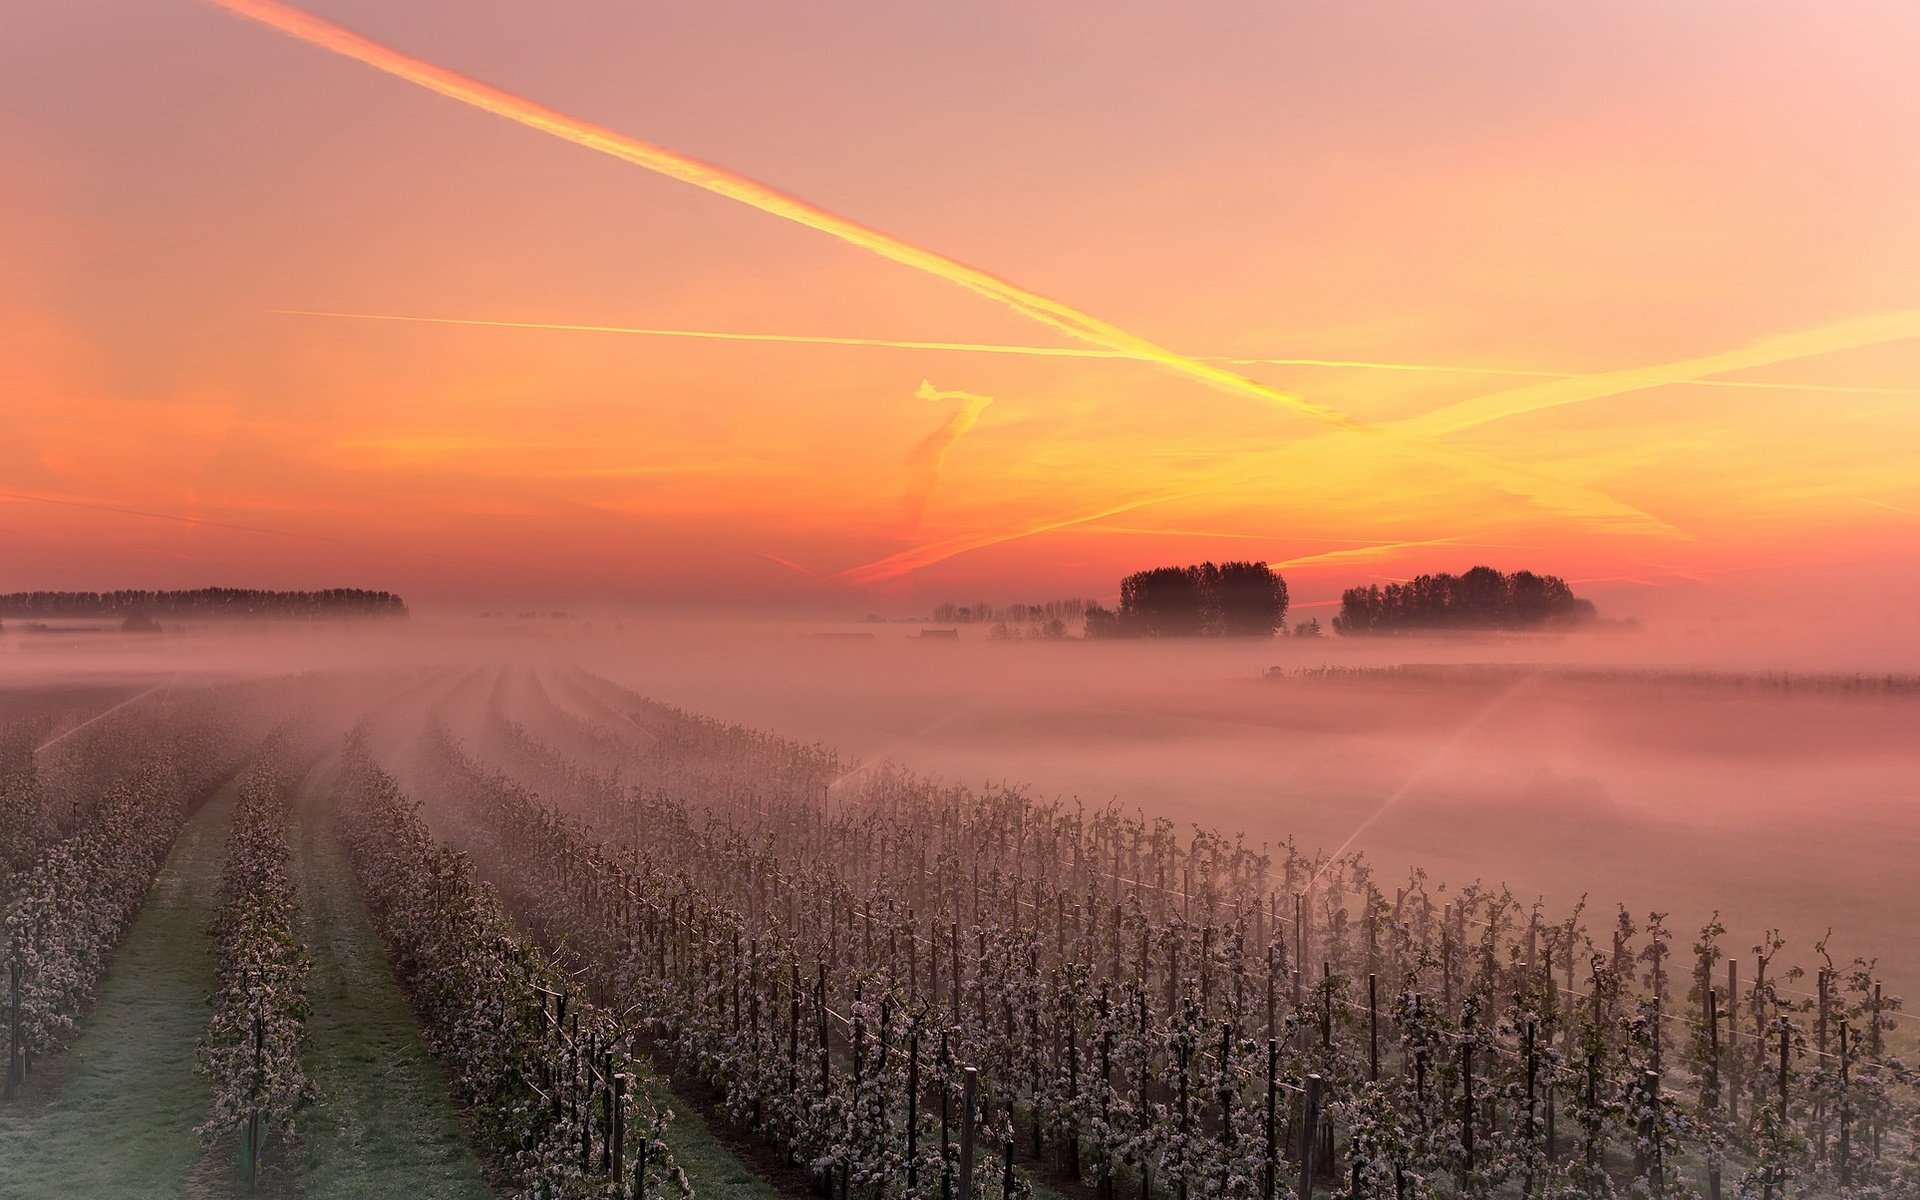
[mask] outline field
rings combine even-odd
[[[594,652],[587,641],[393,654],[385,647],[281,646],[285,675],[176,671],[45,673],[0,702],[10,1097],[0,1107],[0,1196],[1222,1196],[1912,1196],[1920,1193],[1913,1036],[1898,995],[1911,976],[1912,817],[1902,805],[1913,697],[1902,685],[1744,673],[1306,662],[1187,661],[1078,646],[1000,648],[1022,655],[1082,654],[1072,665],[891,642],[771,641],[723,656],[699,638]],[[1839,825],[1820,800],[1839,792],[1868,817]]]

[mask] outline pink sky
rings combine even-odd
[[[281,316],[276,309],[1044,347],[1075,344],[939,277],[439,96],[193,0],[78,4],[23,0],[0,47],[0,492],[1,588],[368,583],[432,600],[525,596],[913,607],[929,599],[1108,593],[1124,571],[1157,562],[1248,556],[1284,563],[1297,595],[1479,561],[1590,578],[1604,605],[1639,607],[1657,583],[1728,605],[1777,587],[1778,568],[1875,560],[1884,608],[1911,616],[1920,495],[1920,301],[1920,87],[1909,65],[1920,14],[1910,3],[1294,5],[326,4],[308,11],[452,71],[740,174],[1058,301],[1183,355],[1309,358],[1587,374],[1687,364],[1758,344],[1786,347],[1713,379],[1819,385],[1809,389],[1553,384],[1461,429],[1429,414],[1541,380],[1496,375],[1267,365],[1228,368],[1419,444],[1335,429],[1286,408],[1142,362]],[[978,410],[928,472],[924,445],[972,405]]]

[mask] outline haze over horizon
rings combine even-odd
[[[1920,954],[1920,737],[1920,7],[1911,0],[1152,4],[553,0],[13,0],[0,55],[0,1199],[951,1200],[955,1197],[1852,1200],[1920,1197]]]
[[[1903,645],[1915,640],[1920,553],[1920,222],[1920,108],[1905,60],[1920,18],[1909,4],[1724,6],[1459,4],[1428,12],[1226,4],[1170,32],[1154,5],[807,10],[737,3],[663,12],[603,3],[459,6],[27,2],[0,52],[1,140],[12,186],[0,201],[1,515],[9,588],[367,585],[454,607],[553,599],[723,610],[908,614],[943,599],[1108,596],[1121,574],[1154,563],[1253,557],[1276,564],[1306,605],[1353,585],[1487,563],[1563,574],[1609,614],[1689,623],[1766,613],[1783,628],[1831,618]]]

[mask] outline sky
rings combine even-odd
[[[1856,616],[1914,621],[1920,568],[1920,161],[1920,6],[1861,2],[1298,4],[507,3],[11,0],[0,69],[0,588],[372,585],[451,605],[530,599],[909,613],[934,601],[1112,595],[1123,573],[1161,563],[1249,557],[1277,564],[1304,605],[1353,585],[1484,563],[1563,574],[1614,614],[1721,613],[1762,602],[1837,604]]]

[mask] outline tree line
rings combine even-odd
[[[1442,630],[1537,630],[1578,628],[1596,620],[1593,603],[1576,596],[1563,578],[1521,570],[1508,575],[1488,566],[1477,566],[1462,574],[1424,574],[1408,581],[1346,589],[1332,627],[1337,634],[1351,636]],[[1085,632],[1089,638],[1171,637],[1263,637],[1285,632],[1289,600],[1286,582],[1267,564],[1248,560],[1151,568],[1128,575],[1121,582],[1117,610],[1090,603],[1084,610]],[[1297,635],[1318,636],[1319,623],[1311,620],[1293,631]]]
[[[997,605],[987,602],[966,605],[944,602],[934,606],[931,612],[931,621],[941,624],[958,624],[1000,622],[1011,624],[1041,624],[1055,620],[1063,622],[1080,618],[1090,605],[1089,601],[1077,597],[1036,603],[1016,603]]]
[[[1351,588],[1342,593],[1341,613],[1332,620],[1336,632],[1348,636],[1443,630],[1531,630],[1576,628],[1594,622],[1596,614],[1592,602],[1575,596],[1567,582],[1556,576],[1517,571],[1509,575],[1487,566],[1477,566],[1462,574],[1424,574],[1406,582]]]
[[[145,590],[127,589],[105,592],[34,591],[0,594],[0,615],[24,618],[172,617],[243,618],[401,617],[409,615],[404,599],[390,592],[350,588],[338,588],[309,591],[279,591],[215,587],[183,590]]]
[[[1094,604],[1085,611],[1086,635],[1093,638],[1230,636],[1235,637],[1270,637],[1284,625],[1289,597],[1284,579],[1265,563],[1246,561],[1152,568],[1132,574],[1121,581],[1119,608],[1113,611]]]

